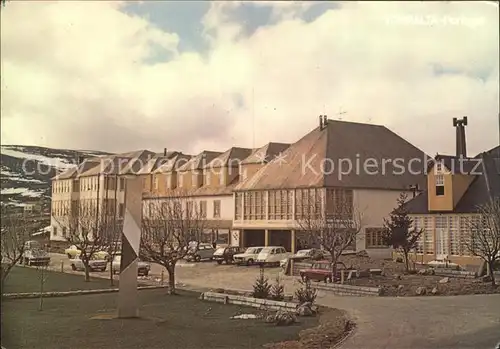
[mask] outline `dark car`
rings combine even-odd
[[[232,264],[234,261],[234,255],[242,253],[244,253],[246,249],[241,247],[233,246],[229,247],[222,247],[217,249],[214,253],[212,259],[216,261],[218,264],[222,264],[224,262],[227,264]]]
[[[336,270],[335,277],[332,277],[332,263],[329,261],[322,261],[320,262],[316,262],[309,268],[300,270],[300,276],[303,281],[311,280],[314,281],[319,281],[330,282],[339,280],[342,270],[347,271],[351,270],[351,268],[347,268],[343,262],[337,262],[336,266]]]

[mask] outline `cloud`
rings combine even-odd
[[[146,148],[159,151],[165,147],[195,153],[204,149],[222,151],[232,146],[260,146],[270,141],[294,142],[317,124],[317,115],[325,113],[335,119],[340,107],[347,112],[342,119],[384,124],[430,154],[455,151],[451,117],[469,116],[467,135],[470,154],[498,145],[499,58],[498,8],[481,3],[388,3],[343,2],[335,9],[327,8],[313,20],[304,18],[313,4],[269,2],[255,2],[254,6],[270,6],[273,14],[269,24],[249,32],[235,12],[242,4],[235,2],[214,2],[202,21],[209,50],[202,53],[178,51],[183,37],[173,32],[167,32],[147,19],[123,12],[123,3],[105,2],[10,2],[1,10],[2,88],[2,143],[33,144],[57,147],[125,151]],[[169,61],[158,62],[159,51],[168,53]]]

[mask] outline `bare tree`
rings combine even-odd
[[[404,259],[406,272],[409,272],[410,266],[409,256],[410,252],[416,248],[419,238],[424,231],[421,229],[412,229],[413,221],[408,215],[408,211],[405,205],[408,197],[406,193],[401,193],[397,201],[397,207],[394,208],[390,214],[389,219],[384,219],[384,237],[385,243],[400,251],[403,255]]]
[[[332,261],[332,282],[336,274],[336,268],[339,258],[345,250],[351,247],[355,249],[355,245],[362,226],[362,214],[353,208],[352,201],[345,198],[340,198],[327,207],[323,212],[321,208],[321,197],[316,194],[309,194],[307,198],[302,197],[302,211],[297,220],[298,227],[305,232],[312,246],[320,246],[330,254]]]
[[[66,238],[68,242],[76,247],[80,252],[79,258],[81,259],[85,269],[85,281],[90,281],[90,269],[89,265],[91,259],[95,256],[97,252],[101,251],[106,242],[107,236],[107,223],[103,216],[98,216],[86,207],[77,214],[66,216],[59,220],[56,219],[61,227],[65,227],[67,233]]]
[[[486,262],[490,274],[492,286],[496,286],[495,279],[494,268],[497,261],[500,261],[500,196],[492,199],[488,202],[478,207],[478,214],[467,219],[466,224],[470,232],[470,239],[465,239],[464,243],[467,249],[471,254],[480,258]]]
[[[102,243],[104,244],[103,249],[107,252],[108,258],[110,262],[110,267],[109,271],[110,285],[113,286],[114,284],[114,277],[115,271],[113,267],[113,263],[114,257],[121,253],[121,239],[123,227],[123,221],[112,220],[106,222],[105,227],[106,227],[105,232]]]
[[[169,290],[170,294],[176,294],[175,283],[175,267],[177,262],[185,257],[189,252],[191,246],[197,247],[206,224],[206,219],[204,218],[200,209],[195,202],[187,198],[171,197],[169,198],[153,198],[148,201],[145,214],[143,216],[140,255],[143,260],[163,266],[167,271],[169,275]]]
[[[17,263],[22,261],[23,255],[25,251],[25,244],[29,239],[32,233],[38,229],[28,222],[22,214],[8,213],[3,210],[1,220],[1,283],[2,295],[3,293],[3,287],[8,275],[12,269]]]

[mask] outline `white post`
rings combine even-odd
[[[140,177],[132,177],[126,179],[125,192],[125,209],[122,240],[119,290],[118,309],[118,318],[133,318],[138,316],[137,268],[140,243],[142,212],[142,182]]]

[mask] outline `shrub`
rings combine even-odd
[[[268,282],[268,278],[264,276],[264,269],[265,268],[261,267],[259,276],[256,280],[253,286],[253,290],[252,294],[253,298],[266,299],[270,296],[271,286]]]
[[[276,283],[272,285],[271,289],[270,290],[270,298],[273,300],[279,301],[283,301],[284,299],[284,285],[280,283],[280,278],[278,275],[276,278]]]
[[[301,283],[302,287],[296,290],[295,295],[299,303],[300,304],[309,303],[314,304],[315,300],[317,296],[317,291],[311,287],[311,283],[310,280],[306,280],[308,281],[298,281]]]

